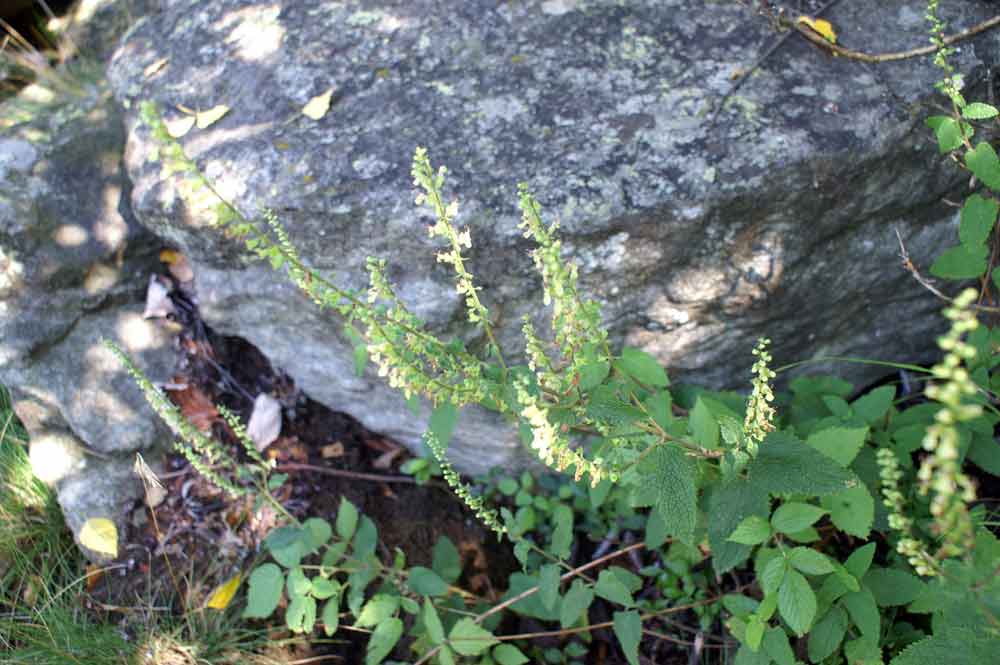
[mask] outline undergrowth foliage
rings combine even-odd
[[[389,564],[378,557],[376,526],[344,500],[333,525],[320,518],[289,520],[263,543],[272,561],[256,567],[249,579],[246,618],[266,618],[288,597],[285,621],[292,631],[338,633],[345,610],[356,628],[372,630],[365,661],[373,665],[393,655],[408,628],[408,648],[418,662],[452,663],[463,658],[506,665],[544,658],[551,662],[580,662],[591,628],[588,610],[598,599],[614,607],[611,627],[629,664],[638,665],[641,642],[667,625],[660,622],[675,604],[698,610],[704,632],[721,618],[738,645],[736,664],[859,663],[937,665],[939,653],[961,653],[960,662],[987,662],[1000,646],[1000,543],[990,531],[972,479],[1000,473],[1000,454],[993,432],[1000,419],[995,396],[1000,386],[1000,331],[980,325],[975,315],[1000,287],[1000,272],[992,267],[1000,162],[988,141],[972,147],[973,122],[997,117],[992,105],[965,102],[959,80],[942,56],[943,84],[954,113],[929,119],[943,153],[953,152],[982,185],[963,205],[959,245],[943,252],[930,271],[945,279],[981,278],[979,290],[965,290],[944,309],[952,330],[938,341],[944,358],[928,372],[924,395],[900,395],[888,385],[848,402],[854,387],[834,377],[796,378],[788,395],[774,397],[769,339],[755,347],[750,396],[673,386],[656,358],[636,348],[611,349],[598,305],[578,292],[576,265],[563,254],[555,223],[547,223],[526,185],[518,186],[522,231],[534,242],[533,259],[551,315],[551,339],[523,321],[524,349],[505,355],[464,254],[472,245],[471,229],[459,226],[459,204],[444,197],[446,170],[432,168],[425,150],[416,149],[412,172],[418,200],[433,215],[428,234],[444,243],[437,260],[450,266],[469,321],[486,341],[481,354],[435,335],[399,298],[381,259],[368,260],[369,288],[363,294],[338,287],[305,263],[272,212],[250,221],[219,198],[216,217],[220,226],[291,279],[316,305],[338,311],[354,340],[359,372],[369,358],[381,376],[407,396],[427,399],[435,409],[425,441],[451,488],[495,534],[509,538],[524,569],[512,576],[506,600],[491,606],[454,588],[462,569],[451,542],[438,542],[432,568],[408,567],[401,553]],[[484,492],[464,483],[448,462],[447,445],[461,408],[472,403],[502,413],[543,463],[562,476],[541,495],[541,479],[496,477]],[[268,500],[276,483],[244,434],[252,475],[230,479],[218,471],[221,451],[182,420],[159,392],[122,356],[156,409],[186,441],[180,450],[230,493],[259,492]],[[525,639],[516,643],[495,632],[504,611],[559,625],[565,640],[555,655]],[[602,564],[641,547],[649,563],[633,571],[614,561],[593,579],[567,563],[574,540],[618,543],[595,556]],[[155,105],[144,104],[141,117],[162,144],[167,168],[189,176],[192,189],[211,187],[166,132]],[[750,569],[753,583],[724,591],[723,575]],[[623,547],[616,537],[622,528],[644,533],[643,542]]]

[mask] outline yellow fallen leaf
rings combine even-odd
[[[168,58],[161,58],[152,63],[145,68],[143,72],[144,76],[148,78],[163,68],[168,62]]]
[[[118,555],[117,531],[113,521],[106,518],[90,518],[83,525],[79,534],[79,541],[86,547],[96,552],[107,555],[113,558]]]
[[[835,44],[837,39],[837,35],[830,22],[823,19],[815,19],[805,16],[801,16],[798,20],[799,23],[807,26],[820,35],[830,43]]]
[[[185,115],[171,120],[165,120],[165,124],[169,135],[173,138],[180,138],[187,134],[194,126],[196,121],[196,117],[192,115]]]
[[[319,120],[328,112],[331,103],[333,88],[331,87],[325,92],[311,99],[302,109],[302,113],[308,117],[315,120]]]
[[[218,587],[214,591],[206,603],[206,607],[221,610],[226,608],[231,601],[239,587],[242,579],[241,574],[237,574],[232,578]]]
[[[208,127],[215,123],[229,112],[230,107],[223,105],[217,105],[211,109],[197,113],[196,116],[196,123],[198,128],[203,129]]]

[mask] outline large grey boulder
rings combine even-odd
[[[428,146],[433,163],[450,167],[449,192],[461,201],[460,222],[472,228],[471,266],[499,323],[503,347],[518,355],[522,314],[542,319],[539,282],[517,227],[516,182],[527,180],[550,218],[561,221],[567,256],[579,261],[582,291],[599,300],[614,339],[652,351],[678,376],[716,387],[745,387],[755,338],[771,336],[779,362],[835,354],[916,361],[930,357],[940,306],[900,268],[894,229],[899,229],[915,262],[926,265],[939,249],[954,242],[953,214],[938,201],[957,184],[957,170],[940,159],[922,122],[938,71],[924,58],[875,67],[831,56],[793,36],[731,98],[713,125],[711,118],[737,71],[750,65],[778,36],[739,3],[584,0],[345,2],[306,0],[280,2],[165,0],[160,13],[143,19],[125,38],[109,69],[115,94],[128,110],[128,170],[134,184],[132,203],[140,223],[183,250],[194,265],[203,314],[212,326],[251,340],[313,397],[415,447],[424,426],[377,377],[352,375],[350,346],[333,316],[319,311],[284,280],[214,228],[216,201],[165,165],[147,125],[139,120],[139,103],[155,100],[172,120],[190,109],[232,108],[218,123],[182,136],[181,143],[219,193],[250,217],[266,206],[276,211],[308,262],[345,287],[364,288],[366,256],[386,257],[403,298],[442,334],[466,332],[460,299],[424,230],[429,218],[413,206],[409,167],[415,146]],[[900,51],[928,43],[922,9],[907,0],[839,4],[828,15],[847,45]],[[518,453],[512,429],[485,412],[467,409],[450,448],[461,468],[476,471],[510,463]],[[982,2],[942,3],[954,29],[971,26],[990,12]],[[299,113],[307,101],[332,88],[330,111],[316,121]],[[882,370],[853,364],[835,369],[852,380],[866,381]],[[971,48],[956,58],[968,70]]]
[[[150,452],[167,441],[167,433],[115,357],[100,343],[102,338],[112,339],[129,352],[157,380],[168,379],[172,358],[169,336],[142,318],[142,298],[149,271],[156,267],[157,240],[134,221],[129,208],[129,183],[121,165],[125,138],[119,109],[101,81],[77,79],[74,94],[33,84],[0,106],[0,382],[11,389],[15,410],[30,434],[30,457],[35,475],[54,486],[68,525],[76,537],[88,518],[111,518],[122,531],[142,488],[132,470],[136,451]],[[84,549],[96,561],[101,554]]]

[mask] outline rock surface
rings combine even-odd
[[[614,339],[652,351],[678,376],[715,387],[746,387],[755,338],[772,337],[778,363],[835,354],[916,361],[932,356],[940,306],[900,268],[894,230],[898,228],[915,263],[926,266],[939,248],[956,243],[952,212],[938,203],[957,183],[958,172],[940,159],[922,120],[938,73],[926,58],[874,66],[829,56],[794,35],[752,74],[713,122],[713,114],[739,70],[749,67],[778,36],[740,4],[660,0],[626,3],[581,0],[353,2],[281,2],[165,0],[160,13],[145,18],[126,36],[109,69],[115,94],[128,110],[128,171],[134,183],[132,204],[140,223],[184,251],[194,266],[204,316],[218,330],[250,339],[314,398],[416,448],[423,425],[377,377],[352,375],[350,346],[333,317],[318,311],[284,280],[213,228],[213,201],[189,196],[181,175],[166,170],[137,111],[140,101],[154,100],[175,120],[179,104],[196,110],[227,104],[231,112],[208,128],[193,130],[179,140],[219,193],[250,217],[266,206],[276,211],[309,262],[345,287],[364,288],[366,256],[385,257],[403,298],[438,331],[463,334],[461,303],[425,232],[428,217],[413,206],[408,166],[415,146],[428,146],[432,161],[450,169],[449,192],[461,201],[460,221],[473,229],[472,269],[499,324],[504,348],[518,355],[520,316],[543,318],[539,285],[517,227],[516,182],[527,180],[549,218],[561,220],[566,254],[579,262],[582,290],[600,300]],[[923,11],[904,0],[839,4],[828,15],[848,47],[901,51],[927,43]],[[460,468],[476,471],[511,462],[519,452],[511,429],[481,411],[465,410],[451,448]],[[967,28],[991,13],[983,2],[945,3],[953,29]],[[332,89],[331,109],[316,121],[300,113],[305,103]],[[849,364],[835,370],[855,382],[872,379],[881,369]],[[971,47],[956,60],[968,71]]]
[[[78,95],[33,85],[0,106],[0,381],[11,389],[15,410],[30,434],[30,457],[35,475],[54,486],[68,524],[76,536],[88,518],[101,517],[115,520],[120,532],[142,488],[131,470],[136,451],[145,451],[165,441],[167,433],[118,362],[101,343],[102,338],[112,339],[138,359],[156,380],[168,379],[172,359],[169,337],[141,318],[144,281],[155,266],[159,243],[134,220],[129,209],[129,184],[121,166],[125,139],[120,111],[103,82],[79,80]],[[102,556],[84,549],[96,561]]]

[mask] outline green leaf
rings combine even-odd
[[[638,408],[622,401],[612,387],[606,384],[597,387],[591,393],[586,409],[587,415],[596,421],[605,423],[612,426],[619,426],[634,422],[645,418],[645,414]]]
[[[821,505],[830,512],[831,521],[841,530],[850,535],[860,538],[867,538],[873,524],[875,512],[875,502],[867,487],[863,485],[858,486],[829,496],[821,497]]]
[[[551,540],[550,553],[560,558],[564,559],[568,557],[573,540],[573,530],[574,514],[571,507],[563,503],[558,503],[551,514],[551,519],[555,527],[552,534]]]
[[[385,620],[395,614],[399,608],[401,598],[397,595],[383,594],[375,594],[363,607],[355,625],[362,628],[374,626]]]
[[[980,468],[994,475],[1000,476],[1000,443],[991,436],[985,436],[977,435],[973,436],[971,444],[967,453],[967,458],[977,465]],[[1000,274],[1000,269],[997,269],[996,274]]]
[[[929,269],[932,275],[943,279],[958,280],[977,278],[985,272],[987,268],[988,249],[985,245],[972,247],[964,245],[958,245],[945,250],[936,258]]]
[[[744,636],[746,644],[754,651],[758,651],[764,635],[765,627],[765,623],[758,615],[752,615],[747,622]]]
[[[530,660],[515,646],[511,644],[500,644],[493,649],[492,656],[498,665],[522,665]]]
[[[631,593],[622,581],[609,569],[600,571],[595,588],[597,595],[605,599],[622,605],[626,607],[631,607],[635,604]]]
[[[652,550],[658,548],[666,542],[669,536],[665,519],[655,507],[649,514],[646,521],[644,542],[646,543],[646,547]]]
[[[999,206],[995,199],[983,197],[979,194],[973,194],[967,198],[961,212],[959,235],[962,244],[970,248],[974,248],[985,244],[997,218]]]
[[[720,432],[718,422],[716,418],[703,399],[699,395],[689,415],[689,426],[695,442],[709,450],[718,449]]]
[[[804,574],[817,576],[828,574],[834,572],[834,566],[828,558],[823,554],[815,550],[805,547],[795,547],[789,553],[788,558],[790,565]]]
[[[919,578],[902,570],[876,567],[869,570],[865,575],[862,581],[865,587],[871,590],[877,604],[883,607],[905,605],[913,601],[923,593],[925,585]]]
[[[274,529],[265,537],[264,544],[271,553],[272,557],[285,568],[293,568],[299,565],[306,551],[305,536],[298,527],[287,526]]]
[[[964,118],[972,120],[980,120],[992,118],[998,116],[998,110],[992,105],[980,102],[971,102],[962,109],[962,114]]]
[[[316,552],[319,548],[330,540],[332,533],[331,525],[325,519],[313,517],[306,520],[303,524],[305,543],[308,553]]]
[[[826,511],[810,504],[795,502],[786,502],[777,508],[771,518],[771,524],[775,530],[781,533],[795,533],[811,526],[824,515]]]
[[[290,597],[306,595],[310,591],[312,586],[310,581],[305,575],[301,567],[298,566],[289,570],[287,576],[286,588]]]
[[[376,551],[378,534],[377,533],[377,528],[370,518],[362,516],[354,540],[354,551],[357,558],[364,560],[373,555]]]
[[[359,516],[357,508],[349,501],[342,496],[336,518],[335,525],[336,531],[339,537],[345,540],[349,540],[354,535]]]
[[[860,629],[861,633],[874,639],[878,639],[880,628],[880,617],[876,602],[872,593],[869,589],[863,587],[860,591],[849,593],[843,596],[841,602],[848,612],[853,623]]]
[[[402,621],[398,618],[393,617],[387,619],[378,625],[370,636],[365,655],[365,665],[378,665],[390,654],[402,635],[404,626]]]
[[[543,605],[550,610],[554,610],[559,598],[560,574],[560,567],[555,564],[545,564],[539,571],[539,597]]]
[[[306,633],[311,632],[315,623],[317,607],[315,599],[308,596],[293,596],[285,613],[286,625],[292,632],[299,633]]]
[[[997,650],[1000,649],[1000,640],[987,638],[976,634],[973,630],[961,628],[952,628],[910,645],[899,655],[891,661],[891,665],[973,665],[995,662]]]
[[[440,645],[444,643],[445,639],[445,634],[443,625],[433,604],[430,599],[425,597],[421,616],[431,642],[435,645]]]
[[[347,541],[339,541],[341,542],[336,542],[329,546],[324,554],[321,565],[325,568],[331,568],[335,566],[345,554],[348,546]]]
[[[763,650],[753,651],[747,644],[741,644],[732,665],[771,665],[773,661]]]
[[[756,545],[767,541],[771,536],[771,527],[766,518],[756,515],[751,515],[743,520],[737,527],[727,540],[747,545]]]
[[[781,616],[795,633],[800,636],[808,632],[817,611],[817,606],[815,594],[805,577],[795,570],[788,570],[778,592],[778,608]]]
[[[563,629],[567,629],[579,621],[583,612],[589,608],[594,599],[594,591],[579,579],[575,579],[569,590],[563,598],[560,607],[560,624]]]
[[[748,559],[751,550],[750,546],[726,541],[741,522],[750,515],[769,515],[767,492],[743,479],[736,479],[714,488],[709,498],[707,514],[711,515],[712,519],[708,521],[708,534],[713,560],[713,568],[719,576]]]
[[[335,580],[331,580],[318,576],[311,579],[311,595],[320,600],[324,600],[332,597],[340,593],[341,587],[339,583]]]
[[[443,580],[449,584],[454,584],[460,577],[462,570],[462,564],[460,555],[457,549],[450,539],[442,535],[435,544],[432,551],[432,568]]]
[[[838,426],[825,429],[812,433],[807,440],[808,445],[835,460],[843,467],[849,466],[863,446],[869,431],[869,427],[851,428]]]
[[[644,351],[629,347],[623,347],[621,356],[615,363],[616,367],[620,369],[644,385],[654,387],[665,387],[670,384],[665,370],[655,357]]]
[[[268,618],[277,607],[280,600],[284,583],[284,575],[279,567],[272,563],[266,563],[256,568],[251,574],[248,583],[247,606],[242,614],[243,618]]]
[[[643,403],[645,408],[659,426],[665,429],[670,428],[673,422],[673,417],[671,409],[672,401],[672,397],[669,391],[665,390],[658,390],[649,396]]]
[[[927,119],[927,123],[934,131],[938,142],[939,152],[944,154],[956,149],[962,145],[962,138],[961,131],[958,124],[955,119],[948,116],[933,116]]]
[[[796,659],[790,645],[788,637],[783,629],[776,627],[772,627],[767,630],[763,640],[764,651],[779,665],[796,665]]]
[[[610,364],[607,362],[595,362],[581,366],[579,371],[580,378],[578,388],[584,392],[588,392],[604,382],[610,371]]]
[[[325,604],[321,614],[321,620],[324,626],[324,632],[327,637],[333,636],[339,628],[339,606],[340,600],[339,595],[331,599]]]
[[[447,448],[452,436],[453,430],[458,418],[458,407],[446,401],[438,405],[432,412],[429,420],[428,429],[437,439],[442,447]]]
[[[741,594],[727,594],[722,597],[722,602],[725,609],[735,616],[746,616],[755,612],[760,604],[757,600]]]
[[[881,650],[878,645],[878,639],[867,635],[860,636],[862,637],[845,642],[844,647],[844,655],[848,662],[860,665],[883,665]]]
[[[785,558],[779,555],[774,557],[765,565],[760,577],[761,587],[766,597],[770,596],[777,592],[784,579],[788,569],[788,564]]]
[[[876,548],[876,544],[872,542],[854,550],[844,563],[844,566],[849,573],[859,580],[866,574],[873,560]]]
[[[1000,161],[991,145],[987,142],[981,142],[972,150],[966,152],[965,159],[967,167],[983,183],[995,191],[1000,190]]]
[[[814,663],[820,663],[837,651],[846,633],[848,625],[847,613],[841,607],[834,607],[818,621],[810,631],[808,645],[808,657]]]
[[[885,417],[889,410],[895,397],[896,387],[891,385],[875,388],[851,403],[851,408],[855,415],[859,416],[866,424],[873,425]]]
[[[639,665],[638,649],[642,633],[641,619],[639,613],[635,611],[615,612],[613,616],[613,626],[614,632],[630,665]]]
[[[697,469],[695,462],[678,447],[671,445],[659,445],[638,465],[641,478],[640,488],[636,496],[636,506],[652,505],[664,520],[667,532],[682,542],[692,543],[697,516],[697,491],[696,487]]]
[[[757,457],[750,463],[748,470],[751,482],[757,487],[773,494],[799,493],[809,496],[821,496],[838,492],[857,485],[860,481],[852,472],[839,466],[835,461],[807,445],[789,433],[783,431],[770,433],[761,445]]]
[[[499,642],[493,634],[475,623],[472,619],[465,617],[458,621],[452,629],[449,635],[449,641],[452,647],[458,654],[466,656],[476,656]]]
[[[408,581],[409,586],[412,591],[419,595],[428,596],[441,596],[446,594],[448,590],[448,584],[434,571],[425,567],[416,566],[410,569]]]

